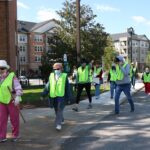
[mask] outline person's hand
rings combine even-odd
[[[20,101],[21,101],[21,97],[20,96],[16,96],[15,101],[14,99],[14,104],[15,106],[19,105]]]

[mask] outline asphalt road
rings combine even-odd
[[[150,96],[145,95],[144,91],[139,91],[141,92],[136,93],[133,97],[135,104],[135,112],[133,113],[129,112],[130,108],[128,103],[124,103],[120,108],[120,114],[118,115],[114,115],[114,114],[106,116],[103,120],[99,121],[95,126],[87,130],[80,132],[74,134],[62,144],[61,149],[62,150],[150,150]]]

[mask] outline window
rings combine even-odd
[[[41,56],[35,56],[35,62],[41,62]]]
[[[26,50],[26,46],[20,46],[19,48],[20,52],[25,52]]]
[[[43,46],[35,46],[34,48],[36,52],[42,52],[43,50]]]
[[[22,42],[26,42],[27,40],[27,39],[26,35],[20,35],[19,37],[19,41]]]
[[[24,57],[20,57],[20,62],[22,63],[26,62],[26,58],[23,56]]]
[[[34,41],[37,42],[42,42],[43,40],[43,36],[41,35],[34,35]]]

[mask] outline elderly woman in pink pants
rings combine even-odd
[[[19,81],[13,72],[9,72],[9,66],[5,60],[0,60],[0,143],[7,141],[7,136],[6,138],[7,133],[7,129],[8,117],[10,117],[10,120],[12,128],[12,141],[14,142],[18,140],[19,136],[19,107],[18,107],[21,100],[22,90],[22,88]]]

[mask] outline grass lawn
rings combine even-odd
[[[42,92],[44,87],[42,86],[35,86],[37,87],[32,86],[31,87],[25,88],[23,89],[23,93],[24,93],[22,97],[22,104],[34,105],[38,107],[43,106],[47,106],[48,104],[47,99],[46,99],[43,101],[40,100],[41,95],[41,91]],[[104,85],[102,85],[100,91],[101,89],[101,93],[102,93],[109,90],[109,85],[106,85],[104,88]],[[85,89],[82,94],[81,99],[85,99],[86,98],[86,94]],[[94,86],[92,86],[91,91],[92,96],[94,96],[95,90]],[[76,95],[76,93],[74,90],[74,95]]]

